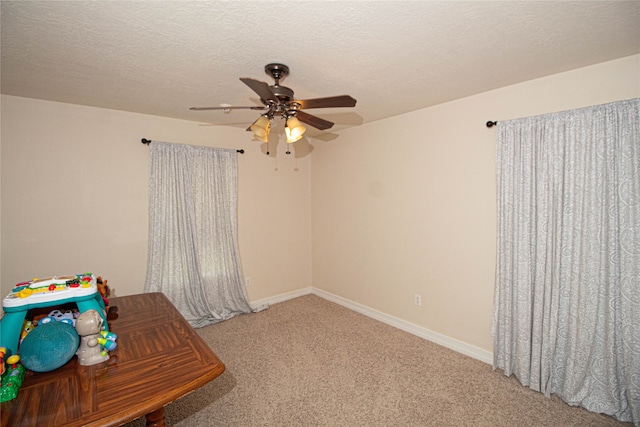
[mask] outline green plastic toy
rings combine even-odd
[[[14,399],[17,395],[25,377],[26,370],[23,365],[19,361],[19,356],[15,355],[8,358],[5,372],[4,372],[1,377],[0,402],[5,402]]]

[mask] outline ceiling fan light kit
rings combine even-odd
[[[287,143],[292,143],[302,138],[302,136],[306,130],[306,127],[302,125],[298,119],[294,116],[287,119],[285,130],[286,139]]]
[[[321,130],[331,129],[334,123],[300,110],[315,108],[355,107],[357,101],[349,95],[345,95],[305,100],[294,100],[294,90],[279,84],[289,73],[289,67],[279,63],[270,63],[265,66],[265,73],[273,78],[275,82],[273,86],[261,81],[249,78],[241,78],[239,79],[260,96],[260,100],[263,106],[237,107],[226,105],[219,107],[191,107],[190,110],[200,111],[207,110],[221,110],[228,112],[232,109],[248,109],[265,111],[247,130],[252,131],[256,139],[267,143],[272,121],[277,114],[286,121],[285,132],[287,143],[292,143],[301,139],[307,128],[299,122],[301,122]]]
[[[250,126],[250,130],[254,133],[254,136],[258,139],[263,140],[267,140],[270,131],[271,123],[270,118],[266,115],[262,115]]]

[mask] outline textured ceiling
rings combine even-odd
[[[297,100],[347,94],[359,100],[355,108],[307,110],[311,113],[336,123],[333,131],[389,117],[504,86],[640,52],[640,1],[471,1],[277,1],[162,1],[1,1],[1,91],[5,94],[108,108],[244,128],[260,113],[248,110],[189,112],[189,106],[258,105],[260,100],[238,77],[249,77],[274,84],[264,72],[265,64],[278,61],[289,66],[292,72],[281,84],[294,89]]]

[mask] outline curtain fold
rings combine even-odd
[[[640,98],[603,105],[515,120],[499,122],[497,142],[497,181],[498,215],[496,281],[492,332],[494,344],[494,368],[504,369],[505,375],[515,375],[522,384],[549,396],[553,393],[569,403],[640,425]]]
[[[150,145],[151,162],[149,184],[149,241],[147,275],[144,292],[163,292],[193,327],[200,327],[233,317],[238,314],[252,311],[247,299],[241,267],[237,238],[237,163],[235,150],[174,144],[153,141]]]

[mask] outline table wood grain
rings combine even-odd
[[[147,414],[147,425],[164,426],[164,406],[211,381],[224,372],[224,365],[162,293],[148,293],[110,299],[110,305],[118,308],[117,318],[109,321],[110,330],[118,335],[117,348],[111,352],[109,361],[93,366],[78,365],[76,356],[64,366],[52,372],[38,373],[28,371],[17,398],[1,404],[1,416],[2,426],[66,426],[117,426]]]

